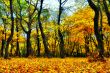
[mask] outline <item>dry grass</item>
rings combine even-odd
[[[86,58],[66,58],[62,59],[58,58],[48,58],[50,59],[46,58],[13,58],[9,60],[0,59],[0,73],[110,73],[110,59],[108,59],[106,63],[100,62],[95,62],[89,63]]]

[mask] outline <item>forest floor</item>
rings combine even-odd
[[[62,59],[58,58],[12,58],[9,60],[7,60],[0,58],[0,73],[110,73],[110,59],[106,59],[108,60],[105,62],[91,62],[93,63],[88,62],[87,58],[66,58]]]

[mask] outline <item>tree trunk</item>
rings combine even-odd
[[[59,28],[58,29],[58,34],[60,41],[59,47],[60,51],[60,57],[63,58],[64,58],[65,54],[63,53],[65,52],[64,49],[64,43],[63,36]],[[60,0],[59,3],[59,8],[58,21],[58,25],[60,25],[60,23],[62,11],[63,7],[62,9],[62,1]]]
[[[18,40],[17,39],[16,46],[16,56],[17,56],[21,57],[20,56],[19,44]]]
[[[86,56],[88,56],[89,50],[89,36],[87,34],[85,37],[85,44]]]
[[[49,52],[48,47],[46,41],[46,37],[43,31],[43,29],[41,23],[39,23],[41,33],[42,37],[45,50],[45,55],[48,56],[49,56]]]
[[[19,39],[19,36],[18,31],[19,33],[18,23],[17,25],[18,22],[16,18],[16,28],[17,36],[16,49],[16,53],[15,51],[16,56],[20,56],[19,44],[19,40],[18,42]]]
[[[38,22],[41,34],[42,37],[45,50],[45,56],[49,57],[49,52],[46,40],[46,37],[43,31],[42,23],[41,22],[40,17],[42,9],[43,1],[44,0],[41,0],[40,5],[40,10],[38,12]]]
[[[91,52],[93,52],[92,40],[92,37],[90,33],[90,38],[89,36],[90,40]],[[93,43],[94,43],[94,42],[93,41]],[[96,46],[96,45],[95,44],[95,46]]]
[[[109,4],[110,6],[110,0],[108,0]]]
[[[6,24],[5,26],[6,22],[6,21],[7,20],[2,18],[4,25],[4,30],[2,32],[2,37],[3,35],[2,39],[1,52],[1,54],[2,58],[4,54],[3,55],[4,48],[5,50],[6,40]]]
[[[64,51],[65,53],[64,48],[64,44],[63,35],[62,35],[60,30],[58,28],[58,33],[60,40],[59,49],[60,47],[60,57],[63,58],[64,58],[65,54]]]
[[[5,40],[3,38],[5,37],[2,37],[2,41],[1,50],[1,55],[3,58],[3,50],[5,47]],[[4,31],[2,31],[2,35],[4,35]]]
[[[71,49],[70,56],[73,56],[74,48],[75,50],[76,43],[74,42],[75,43],[71,45],[72,51]]]
[[[3,51],[5,44],[3,39],[2,38],[2,42],[1,51],[1,55],[3,58]]]
[[[30,37],[31,31],[28,31],[27,34],[27,42],[26,40],[27,45],[26,43],[27,47],[26,45],[27,50],[26,57],[29,57],[27,56],[32,55],[32,51],[31,46]]]
[[[11,33],[7,41],[6,47],[5,50],[5,54],[4,58],[7,59],[9,57],[8,52],[9,44],[12,39],[14,32],[14,20],[13,13],[12,0],[10,0],[10,8],[11,20]]]
[[[102,27],[100,29],[98,25],[99,17],[100,8],[95,5],[91,0],[87,0],[89,4],[89,6],[93,9],[95,13],[94,20],[94,30],[96,38],[98,43],[98,47],[97,47],[99,50],[99,56],[102,60],[104,57],[103,58],[104,53],[104,49],[103,36],[104,35],[100,34],[101,32],[99,31],[103,29],[101,29]]]
[[[80,55],[79,51],[80,51],[79,43],[77,43],[76,49],[77,57],[81,56]]]
[[[39,34],[38,28],[36,28],[37,34],[37,56],[40,57],[40,45]]]
[[[13,50],[14,45],[11,43],[10,55],[11,56],[13,56],[12,52]]]

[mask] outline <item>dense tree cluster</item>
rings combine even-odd
[[[64,13],[66,9],[64,5],[69,1],[67,0],[58,0],[59,8],[56,12],[52,14],[52,13],[50,9],[46,8],[44,8],[44,0],[0,0],[0,50],[0,56],[6,58],[6,60],[10,56],[14,56],[25,57],[34,56],[41,57],[39,56],[52,57],[59,57],[63,58],[67,56],[82,57],[93,55],[94,56],[93,54],[97,53],[99,58],[103,59],[105,55],[106,56],[110,56],[110,25],[110,9],[109,11],[110,4],[110,0],[82,0],[84,1],[79,0],[75,0],[75,3],[80,3],[80,6],[76,5],[77,10],[72,12],[74,13],[73,14],[69,16],[67,16],[69,15]],[[52,17],[53,14],[53,17],[56,13],[57,18],[53,18]]]

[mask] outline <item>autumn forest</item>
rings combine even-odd
[[[0,73],[109,73],[110,71],[110,58],[109,60],[110,54],[110,0],[52,0],[40,0],[0,0],[0,63],[1,61],[0,68]]]

